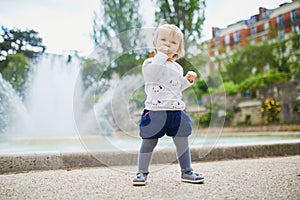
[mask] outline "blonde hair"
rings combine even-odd
[[[153,43],[154,47],[156,47],[157,39],[159,34],[162,29],[167,29],[171,31],[171,34],[175,34],[179,36],[180,39],[179,44],[178,54],[175,54],[172,59],[175,60],[181,57],[184,57],[185,52],[184,47],[183,33],[182,32],[176,25],[172,24],[161,24],[163,25],[159,25],[154,34]],[[157,53],[157,49],[155,49],[155,53]]]

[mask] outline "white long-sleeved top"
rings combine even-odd
[[[159,52],[152,58],[149,58],[145,60],[142,66],[142,72],[144,77],[145,85],[145,90],[147,97],[145,103],[145,109],[158,111],[159,110],[185,110],[185,104],[182,99],[182,91],[184,90],[193,84],[188,81],[186,77],[183,76],[183,69],[179,64],[174,61],[167,61],[168,57],[166,54]]]

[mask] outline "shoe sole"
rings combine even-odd
[[[145,186],[146,184],[146,182],[133,182],[133,186]]]
[[[198,183],[199,184],[204,183],[204,179],[198,180],[191,180],[185,179],[181,179],[182,182],[193,183]]]

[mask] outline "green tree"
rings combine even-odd
[[[190,58],[199,54],[197,50],[194,49],[199,49],[199,45],[201,36],[202,28],[205,18],[205,6],[206,8],[205,0],[155,0],[157,6],[155,12],[155,20],[158,24],[164,22],[177,25],[182,31],[184,35],[184,39],[186,55],[185,57]],[[183,58],[182,58],[177,61],[184,67],[185,71],[192,70],[193,66]],[[193,50],[189,51],[192,46]],[[195,51],[197,53],[191,53]]]
[[[221,72],[222,76],[225,81],[232,81],[237,84],[241,82],[247,78],[251,73],[251,65],[246,61],[248,60],[247,58],[246,51],[243,50],[235,52],[232,56],[227,56],[226,59],[222,60],[223,64],[224,62],[225,69],[222,69]]]
[[[242,82],[241,81],[239,90],[244,91],[254,90],[258,87],[261,87],[276,83],[288,81],[290,76],[285,73],[279,72],[273,69],[263,74],[261,73],[260,73],[253,75],[251,75],[246,79]]]
[[[105,73],[103,74],[104,78],[110,78],[111,74],[115,72],[121,75],[136,66],[135,63],[138,53],[131,51],[136,45],[139,40],[139,35],[142,22],[141,17],[138,12],[139,8],[139,1],[125,0],[101,0],[102,10],[99,12],[104,15],[95,14],[94,18],[93,33],[93,38],[95,46],[99,51],[102,55],[101,58],[106,57]],[[117,50],[115,43],[119,44]],[[117,60],[112,60],[112,58],[119,59]]]
[[[274,62],[271,64],[273,64],[275,69],[276,69],[280,72],[289,74],[290,76],[295,78],[300,79],[300,66],[299,62],[300,56],[300,36],[299,32],[296,32],[286,39],[281,40],[279,39],[275,42],[271,44],[271,48],[273,49],[274,58]]]
[[[28,71],[30,71],[30,67],[29,62],[34,60],[45,51],[45,47],[42,43],[42,38],[39,37],[37,32],[31,29],[28,29],[24,31],[16,28],[10,30],[1,25],[0,42],[0,71],[5,79],[11,83],[14,88],[21,94],[25,86],[24,85],[27,79]]]
[[[36,58],[45,51],[46,47],[42,44],[42,38],[39,37],[38,32],[35,31],[31,29],[28,29],[24,31],[15,28],[10,30],[9,29],[2,26],[1,28],[1,32],[0,36],[1,40],[0,45],[0,58],[1,62],[0,69],[1,70],[6,67],[8,63],[6,62],[5,61],[7,56],[12,54],[21,53],[23,54],[30,59],[32,59]]]
[[[142,23],[141,18],[138,12],[139,8],[139,1],[123,0],[102,0],[101,3],[103,9],[99,12],[104,14],[100,16],[95,13],[94,20],[93,31],[93,35],[94,43],[96,46],[100,45],[104,42],[111,39],[111,35],[119,35],[119,39],[122,46],[122,50],[124,51],[129,49],[136,43],[136,39],[138,34],[138,28],[140,28]]]
[[[204,22],[205,18],[205,9],[206,5],[204,0],[156,0],[157,8],[155,12],[155,18],[156,22],[161,22],[161,20],[165,20],[169,23],[177,25],[182,31],[184,35],[185,40],[195,41],[199,41],[201,37],[202,26]]]
[[[275,78],[274,73],[281,73],[283,79],[287,80],[287,76],[290,78],[295,77],[293,78],[299,79],[300,77],[299,63],[300,55],[300,44],[299,40],[300,34],[298,33],[294,33],[288,38],[283,40],[275,39],[269,43],[263,43],[256,45],[250,45],[233,53],[233,55],[229,55],[224,59],[222,61],[225,67],[225,70],[222,70],[222,74],[225,81],[232,81],[237,84],[244,82],[252,82],[251,80],[247,81],[248,78],[253,80],[255,79],[261,83],[259,85],[266,83],[270,83],[273,81],[263,81],[266,80],[266,76],[269,79],[280,80],[277,78]],[[268,74],[265,68],[268,64],[273,71],[271,74]],[[251,75],[261,75],[261,78],[257,76],[257,77]],[[267,74],[265,76],[262,74]]]
[[[28,72],[30,71],[30,67],[29,58],[25,56],[21,53],[17,53],[17,54],[7,56],[8,65],[3,69],[2,74],[3,78],[7,80],[19,94],[23,95],[23,89],[25,88],[25,84],[28,76]]]
[[[103,68],[101,67],[101,63],[94,59],[88,58],[89,59],[85,59],[83,63],[83,67],[81,71],[81,75],[83,78],[83,84],[85,88],[88,88],[92,86],[98,82],[101,77],[103,73]]]
[[[296,34],[296,33],[292,35],[291,38],[292,47],[290,63],[290,70],[293,78],[300,80],[300,66],[299,62],[300,58],[300,34]]]

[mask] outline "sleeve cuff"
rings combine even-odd
[[[167,55],[161,52],[158,52],[153,58],[153,63],[156,64],[163,64],[167,61],[168,57]]]

